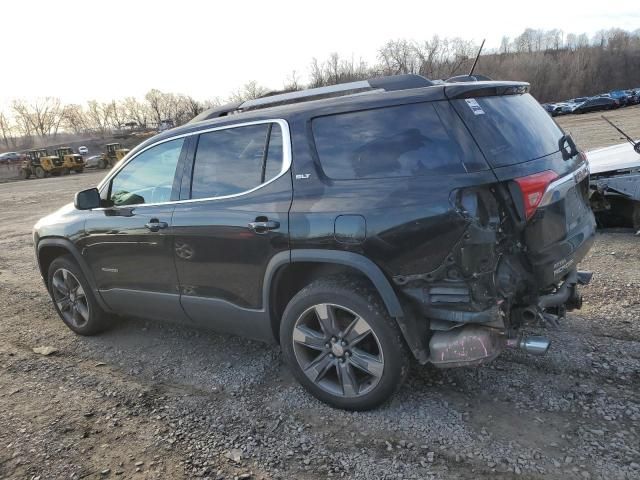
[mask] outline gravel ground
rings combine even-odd
[[[71,199],[73,192],[99,182],[100,173],[0,184],[0,312],[0,478],[108,478],[313,479],[336,478],[379,479],[507,479],[511,478],[640,479],[640,294],[640,239],[629,232],[600,233],[593,249],[581,267],[595,271],[593,284],[585,289],[586,304],[579,315],[571,315],[559,329],[544,331],[554,342],[547,356],[536,359],[511,350],[483,368],[440,371],[427,367],[414,367],[408,381],[392,402],[373,412],[349,413],[331,409],[303,392],[283,365],[278,348],[234,337],[131,319],[118,322],[111,331],[91,339],[73,335],[56,315],[36,270],[30,231],[36,219]],[[58,351],[47,356],[32,352],[34,347],[53,346]]]

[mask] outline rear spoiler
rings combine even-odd
[[[471,98],[487,96],[517,95],[524,94],[529,92],[530,84],[526,82],[502,81],[476,81],[472,82],[447,83],[444,90],[445,96],[449,99],[456,99]]]

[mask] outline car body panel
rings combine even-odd
[[[626,142],[616,145],[587,151],[587,157],[589,162],[591,175],[598,174],[610,171],[640,168],[640,155],[636,153],[631,143]],[[640,139],[635,141],[640,142]]]

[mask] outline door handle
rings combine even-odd
[[[271,230],[276,229],[280,227],[280,223],[278,221],[270,220],[264,221],[257,221],[248,223],[249,228],[257,234],[264,234]]]
[[[152,232],[156,232],[160,230],[168,227],[168,223],[166,222],[160,221],[154,218],[144,225],[144,226]]]

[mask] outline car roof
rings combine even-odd
[[[146,140],[133,149],[132,153],[159,141],[212,128],[248,122],[275,119],[290,121],[297,117],[303,116],[307,118],[394,105],[461,98],[477,95],[498,95],[506,89],[521,89],[521,93],[527,93],[529,84],[525,82],[497,81],[442,82],[435,83],[417,75],[401,76],[410,88],[395,88],[388,90],[381,88],[371,88],[367,91],[358,91],[364,88],[349,89],[349,83],[344,87],[347,92],[356,91],[348,94],[326,98],[311,98],[284,104],[280,103],[277,95],[272,97],[274,104],[270,105],[268,101],[269,97],[265,97],[264,105],[239,111],[238,108],[248,102],[235,102],[222,107],[216,107],[207,111],[214,115],[218,112],[224,112],[222,116],[198,120],[198,117],[206,117],[206,111],[187,124],[160,133]],[[386,80],[379,83],[374,80],[368,80],[376,87],[384,84]],[[419,77],[423,82],[414,77]]]

